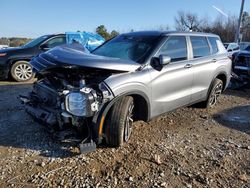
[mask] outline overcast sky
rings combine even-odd
[[[0,0],[0,37],[29,37],[33,38],[45,34],[69,31],[77,31],[77,30],[93,32],[98,25],[104,24],[109,31],[114,29],[120,32],[126,32],[132,29],[137,30],[146,30],[153,29],[168,25],[172,29],[174,29],[174,18],[179,10],[189,11],[203,17],[207,17],[211,20],[219,15],[226,18],[226,17],[219,13],[213,6],[217,7],[225,13],[231,15],[239,15],[240,6],[241,0],[177,0],[173,1],[167,0],[86,0],[76,0],[72,1],[66,0]],[[246,0],[244,10],[250,12],[250,0]]]

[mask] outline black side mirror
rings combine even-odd
[[[169,56],[161,55],[158,57],[152,57],[151,61],[150,63],[152,67],[159,71],[164,67],[162,66],[169,64],[171,62],[171,58]]]
[[[48,44],[47,43],[43,43],[45,44],[40,45],[40,49],[44,50],[48,50],[49,48]]]

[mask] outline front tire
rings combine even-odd
[[[117,147],[121,146],[126,142],[128,141],[131,135],[132,131],[133,118],[134,108],[134,104],[133,97],[129,96],[127,96],[120,99],[114,104],[109,115],[109,120],[107,121],[106,128],[106,141],[110,146]]]
[[[10,72],[13,79],[18,82],[25,82],[31,80],[33,77],[34,79],[34,73],[33,73],[31,65],[26,61],[18,61],[16,62],[12,65],[11,70]]]

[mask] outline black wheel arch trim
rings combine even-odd
[[[12,58],[8,59],[9,70],[10,69],[11,69],[12,66],[18,61],[25,61],[29,62],[32,58],[33,57],[14,57],[16,58]]]
[[[102,139],[103,128],[105,119],[106,119],[107,114],[111,108],[115,103],[116,102],[123,97],[128,96],[134,95],[138,95],[144,98],[147,104],[148,112],[146,120],[149,121],[150,117],[150,103],[149,99],[146,94],[141,91],[137,90],[135,91],[131,91],[119,94],[109,102],[106,103],[102,105],[100,109],[94,116],[92,120],[92,133],[93,139],[99,143],[101,143]]]

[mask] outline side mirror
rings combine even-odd
[[[160,65],[166,65],[170,63],[171,62],[171,58],[168,56],[164,55],[160,55],[159,58]]]
[[[47,43],[43,43],[45,44],[40,45],[40,49],[44,50],[48,50],[49,48],[48,44]]]
[[[161,55],[158,57],[152,57],[152,58],[150,63],[152,67],[159,71],[162,71],[160,70],[164,67],[162,66],[169,64],[171,62],[171,58],[169,56]]]

